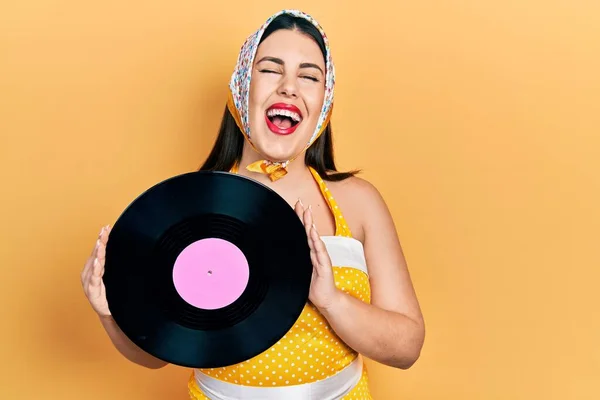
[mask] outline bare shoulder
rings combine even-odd
[[[371,182],[359,177],[355,176],[341,181],[328,183],[328,184],[352,231],[354,236],[363,242],[365,238],[365,232],[368,228],[368,224],[379,224],[382,220],[390,222],[390,215],[384,199],[380,191]]]
[[[379,206],[385,204],[382,196],[379,190],[370,182],[365,179],[355,176],[353,176],[342,181],[336,182],[331,182],[330,184],[338,194],[338,197],[342,197],[346,200],[354,202],[362,202],[366,201],[368,205]]]
[[[363,243],[372,295],[371,300],[372,304],[384,309],[401,313],[415,321],[423,332],[423,319],[410,276],[402,248],[391,213],[381,193],[372,183],[358,177],[354,177],[343,181],[332,183],[331,190],[336,193],[339,199],[338,205],[342,208],[347,221],[353,231],[353,236]]]

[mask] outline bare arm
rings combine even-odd
[[[424,322],[392,218],[384,201],[377,190],[368,183],[362,181],[357,185],[355,201],[359,201],[365,211],[362,223],[365,237],[364,241],[365,255],[368,267],[372,294],[371,304],[367,304],[337,289],[336,300],[326,309],[321,310],[338,336],[353,349],[369,358],[386,365],[403,369],[409,368],[418,360],[424,341],[425,331]]]

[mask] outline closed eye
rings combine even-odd
[[[275,74],[281,74],[280,72],[272,70],[266,69],[262,69],[258,71],[262,73]],[[315,82],[319,82],[319,79],[315,77],[311,76],[301,76],[302,79],[306,79]]]

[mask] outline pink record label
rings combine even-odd
[[[248,284],[249,276],[249,268],[247,260],[241,250],[233,244],[221,239],[211,238],[197,241],[190,244],[180,253],[175,262],[173,270],[173,277],[175,288],[182,299],[191,305],[201,309],[216,309],[224,307],[234,302],[243,292]]]

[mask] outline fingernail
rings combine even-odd
[[[313,229],[317,230],[317,229],[314,223],[312,225]]]
[[[99,247],[101,243],[99,239],[98,239],[96,243],[96,249],[99,248]]]
[[[299,202],[301,206],[304,206],[300,198],[298,198],[298,202]]]
[[[308,209],[312,211],[312,205],[310,205],[309,204]]]

